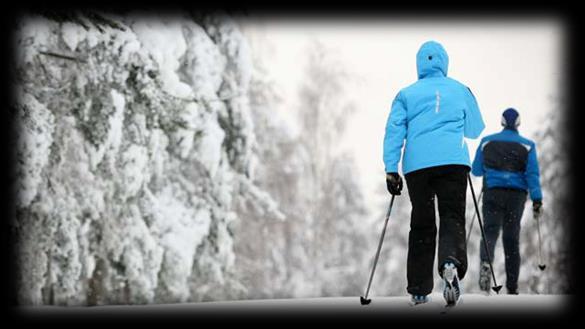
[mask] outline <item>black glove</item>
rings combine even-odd
[[[401,195],[401,192],[403,185],[402,179],[398,173],[388,173],[387,172],[386,177],[387,188],[390,194],[395,195]]]
[[[540,200],[534,200],[533,203],[533,214],[535,219],[539,219],[542,214],[542,201]]]

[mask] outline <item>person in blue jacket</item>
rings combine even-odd
[[[407,258],[407,291],[412,297],[412,302],[416,304],[428,301],[427,295],[433,290],[433,274],[437,229],[435,222],[435,197],[437,197],[440,221],[438,260],[438,272],[444,281],[443,295],[449,305],[456,304],[461,294],[459,280],[464,278],[467,268],[467,254],[465,240],[465,217],[467,178],[470,168],[470,160],[465,138],[478,138],[485,126],[476,100],[469,87],[447,76],[449,58],[442,45],[434,41],[428,41],[421,46],[416,57],[418,81],[399,91],[393,102],[386,126],[383,148],[383,159],[385,167],[387,190],[394,195],[400,195],[403,185],[398,166],[403,153],[402,166],[412,207]]]
[[[521,219],[528,193],[533,203],[533,214],[535,218],[539,217],[542,211],[542,194],[539,179],[539,166],[534,142],[521,136],[518,131],[520,120],[519,112],[512,108],[508,108],[503,112],[501,122],[503,128],[501,132],[484,137],[478,146],[472,168],[472,173],[476,176],[484,176],[484,191],[482,212],[484,219],[484,230],[488,248],[491,259],[486,255],[485,248],[480,248],[480,277],[479,281],[480,289],[489,292],[491,282],[489,261],[493,261],[495,245],[501,229],[503,233],[502,238],[505,256],[506,280],[506,287],[509,294],[518,294],[518,280],[520,265],[519,239]]]

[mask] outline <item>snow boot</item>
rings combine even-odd
[[[428,297],[425,295],[411,295],[411,303],[413,306],[426,303],[429,301]]]
[[[448,262],[444,265],[442,274],[443,278],[444,286],[443,295],[447,303],[447,306],[454,306],[458,302],[461,292],[458,275],[457,273],[457,269],[453,263]]]
[[[490,266],[488,262],[482,262],[480,266],[479,281],[479,285],[481,290],[489,294],[490,292],[491,281],[490,272]]]
[[[507,293],[510,295],[517,295],[519,294],[518,289],[511,289],[507,288]]]

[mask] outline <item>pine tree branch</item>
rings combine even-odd
[[[72,56],[65,55],[51,52],[41,51],[39,53],[44,55],[56,57],[58,58],[70,60],[78,62],[87,63],[85,60]]]

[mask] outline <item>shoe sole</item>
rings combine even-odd
[[[446,269],[444,272],[444,280],[445,286],[443,294],[448,306],[453,306],[457,304],[458,298],[458,291],[457,293],[458,287],[458,279],[456,278],[455,269]],[[457,287],[455,287],[454,283],[457,283]]]

